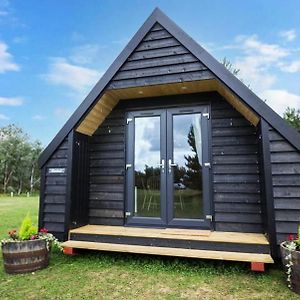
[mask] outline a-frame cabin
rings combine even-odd
[[[300,214],[300,135],[258,97],[158,9],[156,8],[107,71],[41,155],[39,162],[41,170],[41,185],[39,226],[47,228],[65,242],[66,252],[79,248],[164,255],[246,261],[254,263],[271,263],[278,255],[278,244],[291,233],[296,233]],[[261,265],[253,264],[254,268]]]

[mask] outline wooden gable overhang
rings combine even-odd
[[[85,116],[76,128],[76,131],[89,136],[93,135],[94,133],[117,104],[121,100],[147,98],[161,96],[175,95],[196,93],[203,92],[210,92],[215,91],[222,95],[227,101],[249,121],[252,125],[257,126],[260,120],[259,116],[244,103],[243,103],[241,99],[216,79],[211,79],[207,80],[203,80],[159,85],[125,88],[126,89],[112,89],[108,90],[97,100],[95,104]]]

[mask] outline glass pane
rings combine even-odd
[[[160,175],[161,171],[158,165],[160,162],[160,116],[154,116],[152,117],[141,117],[135,118],[135,147],[134,151],[135,177],[135,188],[134,195],[135,199],[134,212],[134,216],[147,217],[160,217]]]
[[[202,182],[202,148],[201,125],[201,113],[196,114],[174,115],[173,118],[173,159],[177,166],[173,167],[173,185],[174,197],[173,201],[174,217],[176,218],[203,219],[203,198],[202,193],[203,189]]]

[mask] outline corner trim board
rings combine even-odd
[[[65,210],[64,239],[67,239],[68,235],[69,228],[70,222],[71,201],[72,197],[72,180],[73,158],[74,138],[74,130],[72,130],[68,135],[68,141],[67,162],[67,186],[66,195]]]
[[[262,185],[263,183],[263,196],[265,201],[266,215],[266,231],[267,231],[270,244],[270,248],[272,257],[278,257],[277,240],[275,222],[275,217],[274,200],[273,193],[272,170],[270,152],[269,128],[269,124],[261,117],[260,127],[261,135],[261,141],[260,139],[261,146],[262,172],[263,180]]]

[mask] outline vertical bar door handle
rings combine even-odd
[[[169,174],[170,173],[172,172],[172,167],[177,167],[177,164],[176,163],[172,163],[172,161],[170,158],[168,161]]]
[[[158,164],[158,167],[160,167],[162,171],[162,173],[164,173],[165,165],[165,161],[166,160],[162,159],[160,164]]]

